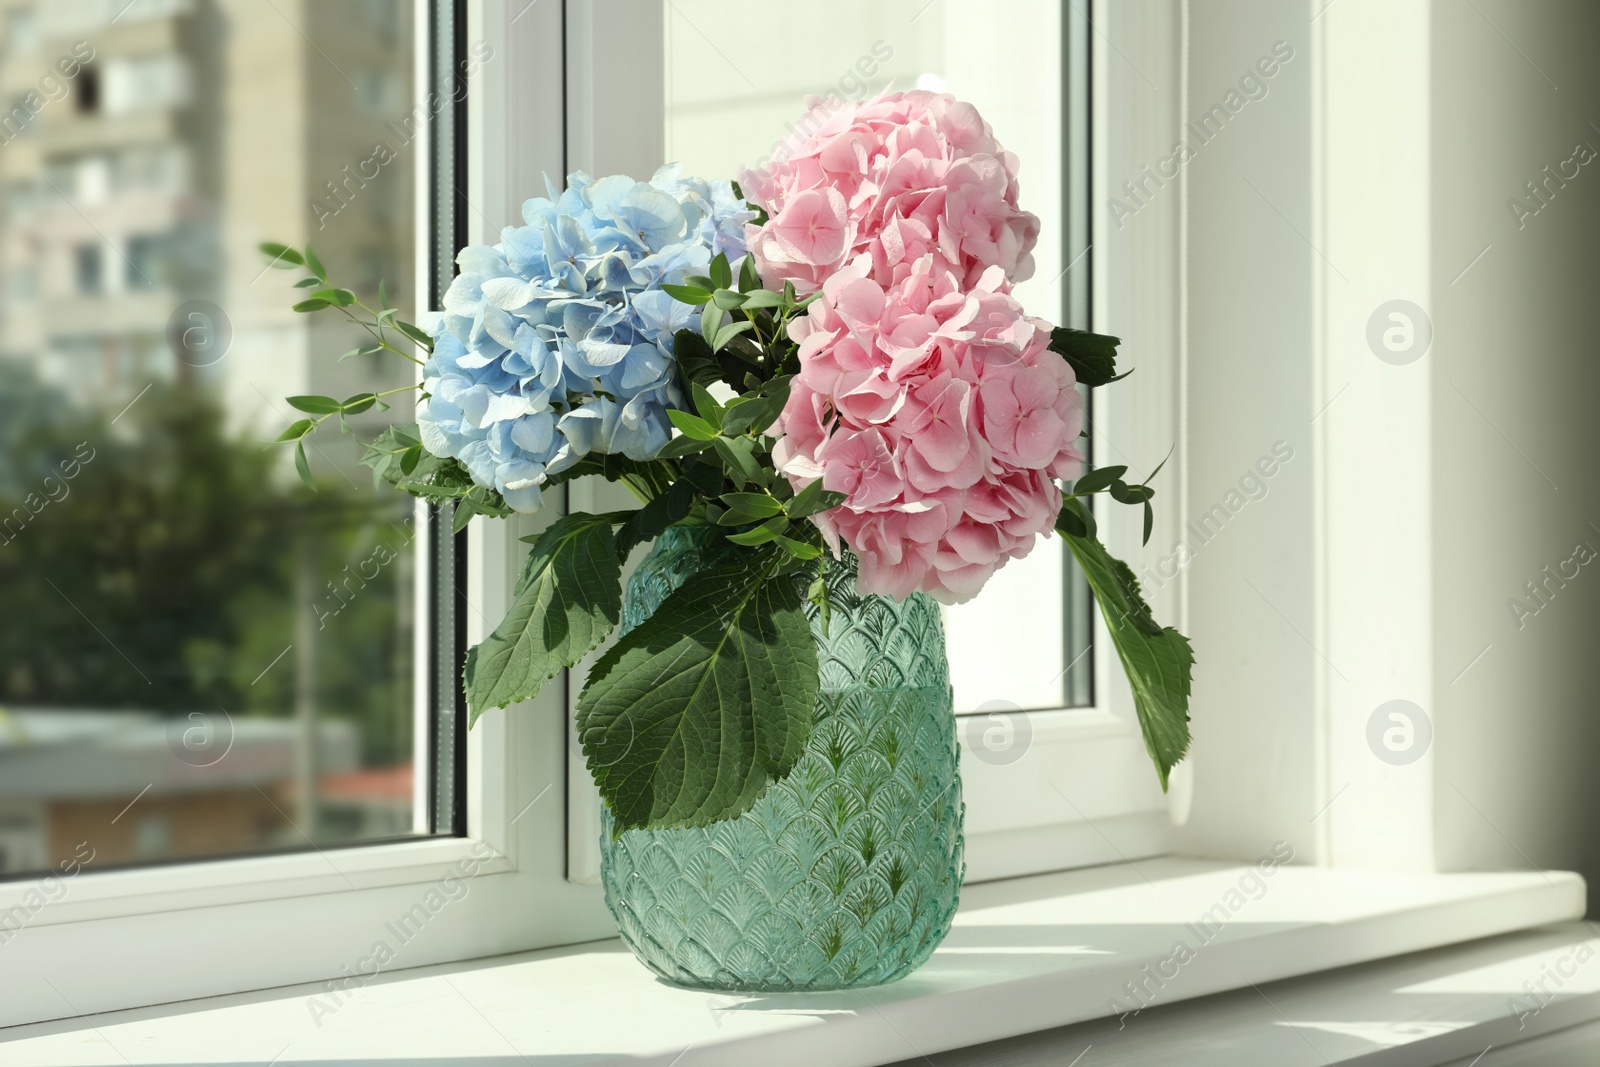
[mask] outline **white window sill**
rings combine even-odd
[[[910,1056],[890,1067],[994,1067],[1033,1064],[1086,1067],[1132,1063],[1144,1067],[1256,1067],[1593,1067],[1600,1038],[1600,940],[1590,922],[1568,922],[1151,1008],[1132,1018],[1106,1018],[923,1058]]]
[[[1148,1007],[1581,917],[1586,902],[1583,879],[1567,873],[1403,875],[1281,866],[1264,879],[1251,867],[1178,858],[1164,858],[968,887],[952,935],[923,969],[895,985],[848,993],[746,997],[679,990],[658,982],[616,941],[384,974],[335,999],[318,986],[301,986],[13,1028],[0,1039],[0,1064],[61,1065],[215,1063],[272,1065],[471,1063],[748,1065],[876,1065],[1094,1019],[1137,1004],[1126,983],[1143,984]],[[1230,913],[1226,921],[1202,930],[1201,916]],[[150,966],[160,967],[160,946],[151,945]]]

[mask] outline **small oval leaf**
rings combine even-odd
[[[270,257],[272,261],[271,265],[284,270],[290,267],[304,265],[305,261],[297,251],[283,244],[275,242],[263,242],[258,246],[261,252]]]

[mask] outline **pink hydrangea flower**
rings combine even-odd
[[[1040,230],[1037,217],[1018,208],[1017,158],[1003,149],[974,107],[945,94],[917,91],[882,95],[832,112],[818,97],[807,99],[811,110],[798,126],[801,135],[764,168],[739,174],[743,195],[769,212],[765,226],[747,226],[747,242],[766,286],[777,289],[790,280],[802,294],[817,290],[833,274],[863,253],[870,255],[871,278],[881,286],[893,285],[930,253],[950,269],[963,287],[972,288],[990,267],[999,267],[1008,282],[1024,281],[1033,271],[1031,252]]]
[[[775,461],[797,489],[820,477],[825,488],[848,495],[844,505],[814,517],[835,553],[845,543],[860,557],[858,589],[900,598],[921,589],[950,604],[970,599],[1005,561],[1027,555],[1040,535],[1052,530],[1062,500],[1055,479],[1078,477],[1083,458],[1076,446],[1083,416],[1071,366],[1049,348],[1049,325],[1028,317],[1009,292],[1003,266],[991,265],[968,288],[957,265],[931,250],[884,281],[870,252],[828,275],[805,317],[790,324],[802,365],[776,427]]]

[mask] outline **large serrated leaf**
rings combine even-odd
[[[1133,691],[1135,706],[1149,754],[1155,763],[1163,790],[1167,789],[1170,770],[1184,757],[1190,741],[1188,708],[1194,655],[1188,639],[1174,628],[1159,626],[1142,597],[1136,577],[1126,564],[1114,558],[1091,532],[1093,519],[1079,500],[1066,499],[1056,528],[1068,544],[1094,593]]]
[[[771,783],[789,772],[800,758],[811,730],[818,680],[816,650],[794,578],[775,575],[784,555],[772,549],[738,553],[730,562],[695,573],[647,619],[600,658],[578,703],[578,730],[589,768],[620,829],[701,826],[748,811]]]
[[[1063,356],[1072,368],[1079,383],[1093,387],[1107,384],[1123,376],[1116,375],[1116,359],[1120,338],[1064,327],[1057,327],[1051,330],[1050,349]]]
[[[612,530],[618,516],[580,513],[562,517],[539,537],[526,563],[509,612],[493,633],[467,654],[464,677],[472,720],[489,708],[502,707],[533,697],[549,679],[597,647],[619,622],[621,605],[621,572]]]

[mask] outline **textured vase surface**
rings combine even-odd
[[[609,812],[604,819],[601,872],[606,900],[626,943],[645,964],[669,982],[697,988],[747,992],[828,990],[875,985],[901,978],[925,962],[950,929],[964,871],[961,797],[948,665],[938,605],[922,593],[901,602],[855,593],[853,558],[827,563],[833,609],[826,637],[813,606],[807,605],[820,658],[820,686],[813,733],[795,770],[771,787],[746,814],[702,828],[613,831]],[[673,527],[659,540],[628,585],[622,620],[624,632],[649,616],[666,596],[702,564],[706,530]]]

